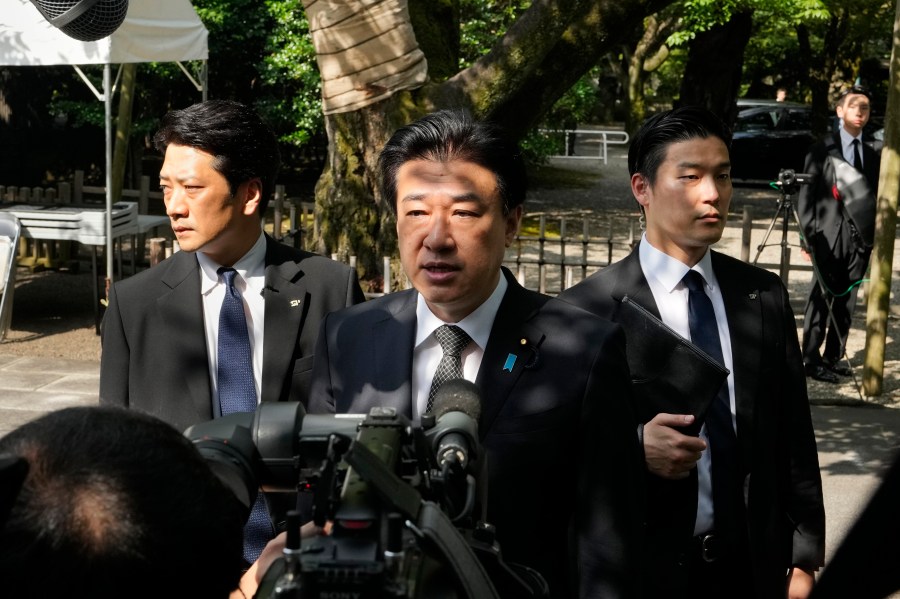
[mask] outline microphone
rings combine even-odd
[[[436,393],[431,414],[435,419],[436,424],[427,434],[431,439],[438,464],[443,467],[447,463],[455,462],[465,470],[471,459],[477,459],[478,437],[477,429],[481,411],[481,397],[477,386],[471,382],[461,378],[450,380],[441,385]]]
[[[77,40],[89,42],[99,40],[112,34],[124,21],[128,7],[128,0],[30,0],[40,12],[45,19],[68,36]]]

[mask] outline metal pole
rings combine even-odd
[[[112,188],[112,111],[111,106],[112,100],[111,65],[107,63],[104,67],[103,77],[105,117],[106,179],[106,281],[107,292],[103,295],[105,300],[108,296],[108,286],[113,282],[113,260],[114,248],[112,230],[112,211],[113,207]]]

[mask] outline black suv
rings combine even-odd
[[[733,139],[730,153],[732,165],[732,178],[742,180],[775,181],[781,169],[791,169],[802,173],[807,151],[816,138],[811,129],[811,107],[805,104],[767,100],[738,99],[738,114],[733,129]]]

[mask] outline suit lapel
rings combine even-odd
[[[376,405],[396,408],[399,414],[412,418],[412,398],[411,387],[413,355],[416,326],[416,313],[417,293],[411,290],[392,293],[383,317],[371,326],[371,353],[365,362],[371,369],[366,380],[379,382],[368,408]]]
[[[622,271],[613,289],[612,294],[613,299],[620,303],[626,294],[634,301],[651,312],[660,319],[660,313],[648,283],[641,267],[639,257],[639,245],[622,260]]]
[[[509,285],[496,315],[475,382],[482,394],[482,412],[479,433],[483,439],[486,435],[522,373],[525,369],[539,366],[539,349],[545,338],[545,333],[528,321],[546,299],[529,293],[504,269],[503,273],[506,277]],[[542,301],[537,303],[534,297],[539,297]]]
[[[267,236],[264,296],[265,300],[263,366],[261,389],[261,401],[278,401],[281,397],[287,372],[294,357],[294,352],[308,309],[309,295],[303,273],[299,265],[293,260],[281,255],[279,244]]]
[[[189,252],[177,252],[173,258],[172,268],[163,276],[162,283],[172,289],[157,299],[158,310],[167,329],[166,338],[171,346],[169,359],[179,364],[187,393],[197,413],[206,419],[213,415],[208,356],[200,284],[199,267],[195,255]]]
[[[713,268],[721,290],[727,315],[732,351],[732,367],[734,374],[735,398],[738,436],[745,464],[749,464],[752,457],[753,401],[754,389],[761,370],[762,353],[767,350],[761,342],[763,335],[762,299],[760,291],[754,280],[742,280],[735,268],[728,268],[722,256],[712,251],[711,256]]]

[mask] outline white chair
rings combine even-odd
[[[0,342],[4,339],[8,331],[11,322],[13,299],[13,294],[15,286],[18,246],[21,230],[18,218],[11,214],[0,212],[0,295],[0,335]]]

